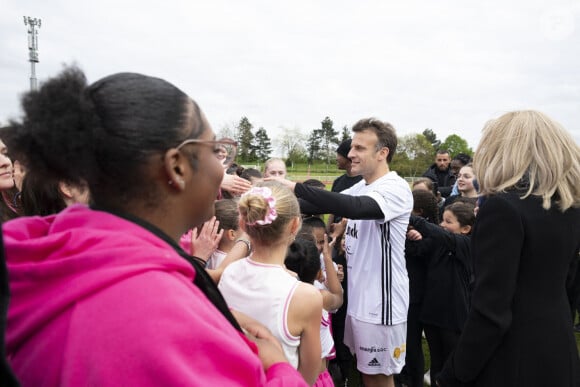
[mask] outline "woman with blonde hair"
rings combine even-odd
[[[455,351],[448,359],[445,367],[437,379],[440,386],[576,386],[580,381],[580,365],[566,292],[566,277],[578,259],[580,243],[580,148],[562,127],[544,114],[534,111],[517,111],[508,113],[495,120],[488,122],[483,131],[482,139],[474,157],[474,169],[480,183],[480,207],[472,238],[472,251],[476,277],[470,313]]]
[[[301,282],[287,271],[284,264],[288,249],[300,229],[301,222],[299,204],[293,192],[280,183],[274,181],[259,183],[239,199],[240,225],[250,238],[253,252],[249,257],[232,263],[224,270],[219,283],[219,288],[230,308],[234,311],[243,313],[264,324],[281,343],[288,360],[302,375],[310,385],[314,384],[319,374],[321,362],[320,324],[322,316],[322,295],[313,285]]]

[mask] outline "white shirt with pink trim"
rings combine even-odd
[[[297,279],[288,273],[282,266],[269,264],[265,264],[253,261],[249,257],[230,264],[224,271],[218,286],[230,308],[241,312],[264,324],[281,343],[288,361],[294,368],[298,368],[298,349],[300,342],[300,338],[290,334],[287,322],[289,305],[295,290],[299,283]]]

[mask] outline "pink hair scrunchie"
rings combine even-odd
[[[277,217],[277,212],[275,208],[276,204],[276,199],[273,197],[271,189],[267,187],[254,187],[241,196],[252,195],[258,195],[264,198],[268,205],[268,210],[263,220],[258,220],[254,222],[245,224],[250,226],[259,225],[267,225],[272,223]]]

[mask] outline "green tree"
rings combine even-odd
[[[429,166],[432,162],[432,156],[434,152],[434,147],[428,138],[422,134],[409,134],[399,139],[398,144],[398,150],[395,156],[400,155],[397,161],[401,163],[400,167],[400,172],[407,176],[417,176],[422,174]]]
[[[320,135],[322,142],[323,156],[327,164],[329,164],[332,156],[334,158],[334,151],[335,145],[339,145],[338,135],[339,133],[333,127],[333,121],[327,116],[321,123],[321,130]]]
[[[301,163],[307,163],[308,161],[308,155],[305,149],[301,144],[297,144],[294,148],[292,148],[288,155],[286,162],[287,167],[293,167],[295,163],[296,164]]]
[[[306,146],[307,153],[308,157],[308,161],[311,165],[315,160],[320,160],[321,147],[322,137],[322,131],[319,129],[314,129],[311,133],[307,141]]]
[[[257,160],[264,162],[269,158],[272,151],[271,145],[271,141],[266,131],[263,127],[260,127],[256,133],[254,139],[254,149]]]
[[[421,132],[432,145],[435,151],[440,148],[441,142],[437,137],[433,130],[428,128]]]
[[[344,125],[341,132],[341,137],[340,141],[341,143],[346,140],[350,138],[351,138],[351,132],[347,125]]]
[[[459,153],[463,153],[467,154],[471,156],[473,155],[473,150],[469,146],[466,140],[455,134],[452,134],[447,137],[440,147],[441,149],[445,149],[449,151],[450,156],[454,156]]]
[[[255,160],[255,149],[253,146],[254,134],[252,133],[253,125],[249,121],[247,117],[242,117],[242,118],[237,126],[237,131],[238,153],[238,157],[241,162],[249,162]]]
[[[306,154],[306,151],[303,145],[305,138],[304,134],[297,128],[290,129],[288,128],[283,128],[283,134],[274,141],[278,144],[278,149],[282,150],[282,155],[289,159],[290,159],[292,155],[301,154]],[[296,159],[294,162],[298,162]],[[303,159],[306,160],[306,157]]]

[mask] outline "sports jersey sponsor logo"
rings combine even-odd
[[[398,359],[402,353],[406,351],[406,344],[404,344],[399,347],[396,347],[394,350],[393,357],[396,359]]]
[[[381,365],[377,359],[375,358],[373,358],[368,364],[368,366],[372,366],[370,367],[377,366],[381,366]]]
[[[378,348],[374,346],[370,347],[367,347],[359,346],[359,350],[372,353],[377,352],[386,352],[387,350],[387,348],[383,347],[382,348]]]
[[[356,227],[356,222],[353,227],[349,226],[347,226],[346,234],[356,239],[358,239],[358,231]]]

